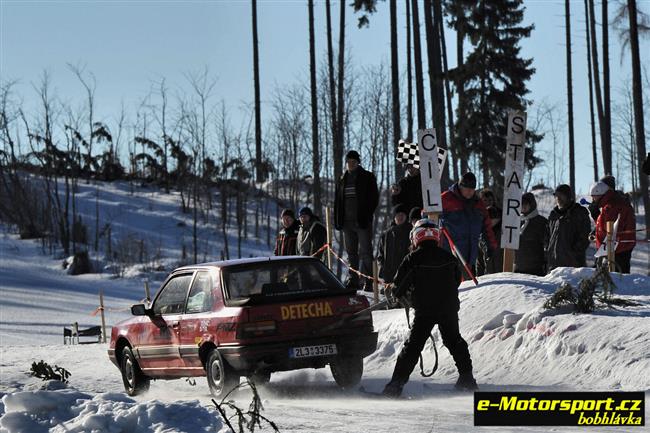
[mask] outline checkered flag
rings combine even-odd
[[[418,143],[410,143],[400,138],[398,145],[397,155],[396,159],[401,162],[419,169],[419,158]],[[442,173],[446,159],[447,150],[437,146],[438,152],[439,172]]]

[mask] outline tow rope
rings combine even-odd
[[[431,377],[437,371],[438,367],[438,354],[437,350],[436,343],[433,333],[433,328],[429,337],[431,341],[435,357],[435,362],[431,372],[427,373],[424,368],[424,363],[422,353],[420,353],[419,358],[420,373],[422,377]],[[402,301],[404,304],[405,311],[407,324],[410,331],[412,327],[410,320],[410,306],[408,302]]]

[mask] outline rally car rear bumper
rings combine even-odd
[[[236,370],[244,372],[266,372],[283,371],[311,367],[316,368],[323,367],[338,357],[364,357],[376,351],[378,332],[369,332],[360,335],[356,333],[352,334],[313,338],[290,340],[279,343],[273,343],[229,346],[227,345],[219,346],[219,351],[226,361]],[[327,344],[336,344],[337,355],[318,356],[305,358],[290,358],[290,351],[294,347],[325,345]]]

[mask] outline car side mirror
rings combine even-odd
[[[147,315],[147,316],[151,315],[151,310],[146,308],[144,304],[136,304],[131,307],[131,314],[135,316],[143,316]]]

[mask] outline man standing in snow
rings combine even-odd
[[[405,205],[401,204],[393,207],[393,213],[394,217],[391,226],[381,235],[379,243],[377,258],[379,266],[379,277],[383,279],[386,283],[391,283],[400,264],[409,251],[410,241],[409,236],[412,226],[407,220],[407,209]]]
[[[613,240],[618,243],[615,250],[615,260],[617,268],[622,273],[630,273],[630,267],[631,255],[636,243],[635,233],[636,229],[634,210],[627,200],[603,182],[597,182],[591,187],[590,194],[592,198],[592,202],[598,206],[599,210],[599,214],[596,220],[595,239],[597,249],[606,242],[607,232],[607,222],[614,222],[619,221],[616,225],[616,238]]]
[[[327,238],[327,232],[325,227],[313,213],[309,207],[302,207],[299,211],[300,226],[297,237],[297,251],[298,255],[311,256],[321,249],[322,246],[325,245]],[[316,257],[320,259],[323,255],[323,251],[320,251]]]
[[[274,255],[280,256],[296,255],[296,247],[297,233],[299,228],[299,224],[292,209],[284,209],[281,215],[282,225],[283,227],[278,234],[276,240],[274,252]]]
[[[546,258],[544,248],[544,242],[547,237],[548,223],[547,219],[538,213],[536,200],[534,195],[529,192],[522,195],[522,210],[519,248],[515,253],[515,259],[514,272],[542,276],[546,275]]]
[[[485,206],[476,194],[476,178],[473,173],[469,172],[463,175],[460,181],[454,184],[441,195],[443,211],[440,218],[441,224],[449,233],[453,241],[469,266],[475,269],[475,264],[478,256],[479,244],[479,238],[482,234],[487,244],[486,253],[487,258],[493,257],[497,249],[497,242],[492,229],[492,223]],[[443,238],[442,248],[450,250],[449,244]]]
[[[549,215],[548,222],[549,229],[545,246],[548,267],[549,271],[557,267],[586,267],[586,251],[589,244],[588,238],[591,227],[588,210],[576,203],[574,193],[569,185],[563,184],[556,187],[555,194],[556,205]]]
[[[359,153],[353,150],[346,154],[346,171],[337,182],[335,192],[334,216],[335,228],[343,231],[345,246],[349,263],[351,267],[366,275],[372,275],[372,259],[373,255],[372,242],[372,229],[373,217],[379,201],[379,195],[375,175],[361,167]],[[372,291],[372,282],[368,280],[362,282],[360,287],[358,275],[350,270],[345,287]]]
[[[415,313],[409,336],[398,357],[391,380],[384,388],[383,394],[392,397],[400,396],[433,328],[437,323],[444,344],[452,355],[459,373],[456,389],[475,391],[478,387],[472,373],[472,363],[467,344],[459,332],[458,313],[460,306],[458,295],[458,289],[461,279],[461,272],[457,260],[448,252],[438,247],[440,232],[436,224],[426,218],[417,222],[412,231],[410,237],[414,250],[405,257],[398,269],[393,285],[387,287],[387,298],[397,299],[407,306],[413,306]]]

